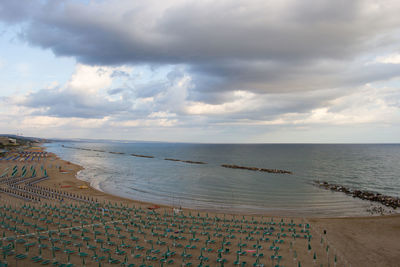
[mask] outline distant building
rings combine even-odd
[[[18,145],[17,140],[12,138],[1,136],[0,137],[0,144],[1,144],[5,146],[9,146]]]

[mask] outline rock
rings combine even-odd
[[[268,169],[264,168],[250,167],[234,165],[222,164],[221,166],[226,168],[239,169],[245,170],[258,171],[271,173],[284,174],[293,174],[291,171],[275,169]]]
[[[332,184],[329,183],[325,181],[314,181],[314,184],[327,190],[329,190],[338,192],[342,192],[352,196],[352,197],[367,200],[373,202],[378,202],[388,207],[395,209],[400,206],[400,198],[389,196],[382,195],[381,193],[376,193],[368,191],[356,190],[349,189],[342,185]]]

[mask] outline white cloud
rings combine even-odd
[[[260,100],[254,93],[243,91],[235,91],[232,93],[234,101],[232,101],[221,104],[210,104],[199,102],[187,102],[185,109],[187,114],[194,115],[220,115],[234,113],[238,113],[247,110],[253,110],[260,106]]]
[[[178,124],[178,120],[176,119],[160,118],[156,118],[152,117],[154,118],[133,120],[119,121],[112,122],[111,121],[110,126],[118,128],[120,127],[125,128],[130,128],[134,127],[134,128],[138,127],[147,128],[170,127],[177,126]]]
[[[389,64],[400,64],[400,54],[392,54],[390,55],[379,57],[376,59],[376,62],[380,63]]]
[[[155,100],[160,106],[164,111],[175,113],[181,113],[184,109],[185,104],[188,94],[188,90],[193,86],[192,81],[190,76],[184,73],[181,73],[172,79],[170,85],[163,91],[158,94],[155,98]]]
[[[178,115],[174,113],[171,113],[163,111],[158,111],[160,112],[153,112],[147,117],[152,118],[164,118],[175,117]]]
[[[7,108],[0,115],[3,120],[14,121],[8,124],[10,128],[32,132],[52,128],[54,133],[62,133],[61,129],[68,128],[70,133],[75,129],[76,133],[87,134],[106,129],[114,129],[113,134],[131,129],[135,130],[167,128],[181,131],[182,127],[196,127],[202,129],[210,127],[215,134],[229,128],[233,131],[249,127],[287,127],[294,130],[332,126],[381,125],[400,124],[400,93],[395,87],[368,85],[342,92],[338,89],[315,91],[295,94],[291,93],[277,94],[257,94],[242,90],[226,93],[222,103],[216,104],[189,100],[190,91],[196,86],[184,69],[176,69],[167,74],[166,81],[161,83],[162,87],[149,97],[136,96],[136,91],[113,89],[117,80],[122,78],[112,75],[118,68],[90,67],[79,64],[71,79],[64,85],[54,85],[42,90],[25,95],[15,95],[10,98],[3,98],[2,106]],[[123,96],[119,103],[117,100],[110,101],[106,92],[112,92],[114,96]],[[130,76],[121,82],[132,82],[133,88],[136,81]],[[71,110],[62,106],[64,102],[70,103]],[[34,101],[27,106],[28,99]],[[4,123],[0,123],[0,127],[6,127]]]
[[[317,107],[301,113],[288,111],[269,118],[265,120],[260,117],[250,118],[241,118],[234,120],[228,120],[217,123],[218,125],[227,126],[227,125],[240,127],[247,126],[285,126],[294,129],[300,127],[308,127],[315,128],[333,126],[354,126],[367,125],[375,127],[378,125],[400,125],[400,101],[398,101],[400,93],[397,89],[388,87],[380,88],[376,88],[370,85],[366,85],[346,95],[337,97],[328,101],[322,106]],[[256,108],[256,112],[262,113],[263,108],[261,105],[255,106],[252,99],[241,102],[242,109],[238,111],[239,114],[250,107]],[[268,96],[257,96],[258,100],[267,105],[269,101]],[[226,110],[222,105],[218,105],[220,114],[224,114]]]
[[[67,84],[65,89],[76,91],[80,93],[89,94],[97,94],[101,90],[107,88],[111,86],[113,82],[113,78],[112,76],[114,72],[118,71],[131,72],[133,68],[129,68],[125,66],[117,67],[97,66],[93,66],[81,64],[77,64],[75,71],[71,78]]]
[[[291,123],[297,125],[353,125],[381,125],[400,124],[400,111],[399,106],[395,106],[390,103],[390,99],[397,98],[399,93],[395,94],[397,90],[393,90],[393,88],[375,88],[367,85],[352,93],[341,97],[340,97],[329,102],[327,107],[318,108],[313,110],[305,116],[295,116],[287,118],[287,123]]]

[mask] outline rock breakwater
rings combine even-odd
[[[329,190],[337,192],[342,192],[355,198],[357,198],[374,202],[378,202],[388,207],[395,209],[399,207],[400,207],[400,198],[385,195],[368,191],[352,189],[338,184],[332,184],[325,181],[314,181],[315,185],[316,185],[327,190]]]
[[[164,160],[172,161],[181,162],[192,164],[207,164],[207,163],[199,161],[184,160],[169,158],[165,158]]]
[[[235,165],[223,164],[220,166],[227,168],[238,169],[254,171],[266,172],[270,173],[285,174],[293,174],[292,172],[287,170],[273,169],[262,168],[252,167],[241,166]]]
[[[154,156],[143,155],[135,154],[131,154],[132,156],[146,158],[154,158]]]
[[[115,152],[111,151],[107,153],[113,154],[117,154],[122,155],[126,153],[119,152]]]

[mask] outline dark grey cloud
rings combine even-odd
[[[43,115],[55,117],[66,117],[89,118],[103,118],[106,116],[116,115],[130,110],[132,104],[127,101],[109,101],[104,98],[91,95],[79,94],[69,90],[61,90],[57,88],[51,89],[44,89],[27,95],[23,101],[18,102],[19,105],[35,109],[32,115]]]
[[[134,3],[126,9],[118,8],[118,3],[123,1],[107,1],[99,5],[69,4],[46,4],[44,8],[36,12],[24,35],[28,41],[39,46],[52,49],[56,54],[76,57],[85,63],[112,64],[149,62],[193,64],[203,62],[216,62],[236,60],[248,61],[263,60],[283,62],[302,61],[323,58],[346,58],[362,47],[362,38],[372,36],[383,27],[389,27],[393,25],[372,21],[359,14],[360,4],[356,2],[327,1],[319,1],[317,9],[313,11],[314,1],[303,1],[299,4],[289,5],[281,10],[271,5],[265,4],[261,1],[229,2],[213,5],[203,2],[191,2],[166,8],[162,14],[148,14],[155,17],[142,17],[141,12],[151,9],[153,2],[149,1],[147,5],[137,8]],[[106,15],[113,15],[112,19],[108,19]],[[110,11],[102,10],[110,7]],[[152,25],[152,19],[157,21]]]
[[[362,72],[363,67],[356,59],[360,56],[374,52],[375,47],[371,40],[382,38],[400,27],[400,20],[396,14],[396,4],[384,1],[380,4],[369,1],[310,1],[224,1],[216,3],[193,1],[165,1],[161,4],[153,1],[137,2],[118,0],[93,2],[89,4],[70,1],[40,1],[34,6],[16,1],[4,0],[0,5],[2,11],[0,17],[5,21],[10,21],[14,13],[16,20],[25,22],[23,29],[23,38],[33,45],[52,50],[56,55],[76,57],[80,62],[107,65],[130,64],[187,64],[191,71],[198,91],[211,93],[216,91],[245,90],[270,93],[270,92],[312,90],[337,86],[346,86],[346,81],[337,76],[338,72],[360,76],[359,73],[350,73],[355,69],[347,69],[348,65],[358,68],[357,72]],[[321,62],[329,63],[321,67]],[[334,69],[329,64],[339,66]]]
[[[350,69],[350,71],[346,73],[346,72],[342,73],[341,79],[343,82],[343,84],[354,85],[366,83],[370,83],[380,81],[389,80],[394,77],[398,77],[400,74],[400,64],[370,64],[363,67],[361,72],[359,69]]]
[[[171,90],[187,71],[191,78],[191,86],[187,88],[186,100],[215,104],[228,103],[235,100],[233,91],[249,91],[266,100],[264,106],[254,110],[249,109],[239,113],[221,115],[217,120],[243,119],[268,120],[285,113],[306,113],[315,108],[327,106],[330,100],[349,93],[356,88],[367,83],[391,79],[400,75],[399,64],[365,64],[383,53],[392,52],[399,40],[400,18],[397,13],[400,4],[388,1],[340,0],[266,1],[262,0],[220,1],[213,3],[206,1],[134,1],[114,0],[83,3],[76,1],[20,1],[4,0],[0,2],[0,20],[9,23],[21,23],[21,37],[29,44],[53,51],[56,55],[73,57],[86,64],[112,65],[128,64],[157,66],[162,65],[186,66],[184,70],[178,68],[168,74],[165,80],[155,80],[142,84],[130,84],[107,91],[110,96],[122,95],[122,100],[115,102],[98,98],[87,101],[67,92],[59,91],[57,95],[44,90],[40,91],[42,96],[31,94],[31,100],[24,105],[43,107],[42,113],[60,116],[104,117],[108,114],[127,114],[131,118],[147,115],[152,111],[170,111],[185,116],[179,91]],[[134,113],[129,107],[135,99],[155,97],[154,104],[136,106]],[[112,78],[133,77],[128,73],[119,70],[111,74]]]
[[[5,0],[0,2],[0,19],[8,23],[17,23],[25,20],[31,17],[31,12],[37,9],[40,4],[37,0],[27,0],[15,1]]]
[[[250,121],[255,122],[260,121],[271,121],[279,118],[283,114],[297,113],[299,114],[303,113],[305,114],[315,109],[325,107],[329,108],[333,105],[329,101],[343,95],[343,92],[339,92],[335,90],[328,90],[328,91],[284,94],[259,95],[254,98],[258,100],[255,107],[249,106],[241,112],[230,113],[226,114],[221,114],[210,119],[211,122],[216,123],[233,123],[243,121]]]

